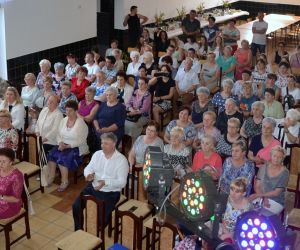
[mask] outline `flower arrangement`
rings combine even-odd
[[[199,2],[201,3],[197,6],[196,10],[197,9],[198,14],[203,14],[204,10],[205,10],[205,6],[203,2]]]
[[[223,7],[226,8],[224,9],[230,8],[231,3],[230,0],[222,0]]]
[[[158,14],[156,13],[154,17],[155,21],[155,23],[158,27],[159,26],[163,23],[164,16],[165,18],[165,13],[161,12]]]
[[[178,20],[181,21],[182,21],[184,17],[185,17],[187,12],[185,7],[183,6],[182,5],[181,9],[178,9],[176,8],[178,16]]]

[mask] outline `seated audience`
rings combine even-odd
[[[143,28],[142,35],[144,39],[144,42],[149,45],[152,46],[153,46],[153,43],[154,41],[150,36],[149,30],[145,28]]]
[[[51,95],[48,100],[47,107],[44,107],[40,113],[36,124],[35,131],[36,135],[41,137],[44,149],[46,154],[55,146],[57,145],[57,140],[56,140],[60,123],[63,118],[63,114],[60,111],[58,107],[59,102],[59,98],[55,95]]]
[[[124,127],[126,115],[126,110],[125,105],[119,102],[117,98],[118,96],[118,90],[113,87],[108,87],[105,92],[107,101],[102,103],[99,108],[94,119],[93,123],[95,127],[97,134],[98,140],[102,134],[110,132],[114,133],[117,136],[118,140],[117,146],[119,144],[124,134]]]
[[[266,69],[266,62],[262,59],[258,59],[256,64],[256,68],[252,73],[251,79],[254,86],[255,84],[256,88],[258,91],[265,88],[267,77],[269,73]]]
[[[54,91],[58,94],[60,93],[61,83],[67,80],[65,73],[64,75],[64,71],[65,65],[62,63],[58,62],[54,64],[55,73],[53,77],[53,85]]]
[[[185,51],[187,53],[189,49],[193,49],[196,54],[197,54],[199,49],[199,45],[196,41],[196,40],[194,36],[188,36],[187,39],[186,43],[184,44],[183,48]]]
[[[19,130],[24,129],[24,125],[25,111],[24,106],[22,102],[22,100],[16,88],[14,87],[8,87],[6,90],[4,98],[0,105],[0,110],[3,109],[7,110],[10,112],[12,119],[12,125],[14,128]]]
[[[277,77],[276,86],[280,88],[282,90],[287,87],[289,73],[290,67],[289,63],[285,61],[281,62],[280,62],[278,66]]]
[[[84,170],[85,179],[90,183],[80,192],[84,195],[90,195],[99,200],[105,201],[105,222],[99,220],[99,223],[106,225],[109,221],[111,214],[120,198],[120,192],[126,185],[128,173],[128,162],[124,155],[117,151],[116,147],[117,143],[117,137],[112,133],[104,133],[101,137],[101,150],[94,153],[90,162]],[[72,206],[75,230],[81,229],[80,218],[83,216],[81,208],[85,208],[86,204],[82,204],[79,195]],[[102,218],[100,215],[98,219]]]
[[[68,54],[66,58],[68,63],[65,68],[65,74],[67,79],[70,80],[75,77],[76,77],[77,71],[77,70],[80,66],[77,62],[77,57],[74,55],[70,53],[71,54]]]
[[[296,48],[296,52],[295,53],[291,55],[289,60],[291,68],[292,67],[296,67],[294,68],[300,67],[300,46],[299,44]]]
[[[106,49],[105,56],[105,57],[109,56],[113,56],[113,51],[114,49],[118,49],[118,44],[119,44],[118,40],[115,39],[111,40],[110,47],[111,48]]]
[[[197,150],[201,149],[201,142],[202,138],[206,135],[208,135],[212,136],[215,140],[216,143],[221,135],[220,131],[215,127],[216,119],[216,114],[212,111],[206,111],[203,115],[203,121],[202,126],[197,129],[197,133],[193,143],[193,148]]]
[[[191,148],[186,146],[185,143],[185,132],[183,128],[181,127],[176,126],[171,129],[170,134],[170,143],[165,145],[164,146],[164,156],[172,167],[173,167],[175,171],[175,175],[180,178],[184,176],[189,170],[191,166],[191,159],[192,155]]]
[[[149,86],[153,88],[154,89],[153,106],[153,118],[159,125],[160,123],[160,114],[172,108],[172,99],[174,94],[175,84],[174,80],[171,77],[171,68],[167,65],[162,65],[158,76],[154,76],[149,82]]]
[[[224,47],[224,41],[222,37],[223,36],[218,35],[215,39],[215,40],[212,47],[210,47],[210,51],[209,53],[211,52],[215,54],[215,59],[216,59],[223,53]],[[202,37],[199,38],[202,39]]]
[[[124,71],[121,71],[117,73],[117,81],[111,85],[113,87],[117,89],[118,93],[118,101],[123,104],[127,105],[132,95],[133,91],[133,87],[129,84],[127,82],[127,77]]]
[[[222,171],[222,160],[219,154],[215,152],[215,146],[216,142],[214,137],[212,136],[207,134],[202,137],[201,142],[201,150],[197,152],[196,153],[193,159],[192,170],[194,172],[201,170],[203,170],[209,174],[210,175],[211,175],[214,180],[218,180]]]
[[[123,71],[124,69],[124,64],[122,60],[122,51],[119,49],[114,49],[112,52],[112,57],[113,55],[116,61],[114,65],[115,69],[117,72],[121,70]]]
[[[200,59],[205,60],[207,57],[207,53],[208,55],[209,48],[208,44],[207,39],[204,35],[201,35],[200,38],[199,44],[199,48],[198,52],[197,52]],[[219,54],[220,56],[220,53]]]
[[[17,215],[18,215],[22,207],[23,202],[22,201],[23,184],[24,180],[23,174],[16,168],[12,165],[15,160],[15,153],[12,149],[8,148],[0,148],[0,160],[1,164],[0,173],[0,202],[1,206],[0,213],[0,220],[12,218]]]
[[[157,66],[153,59],[153,55],[152,52],[145,52],[143,55],[143,62],[142,64],[146,67],[147,77],[149,78],[153,77],[154,72],[157,70]]]
[[[76,78],[72,78],[71,82],[72,84],[71,91],[76,97],[78,101],[82,101],[80,100],[84,99],[85,94],[85,90],[90,84],[88,80],[86,79],[88,72],[87,68],[83,67],[79,67],[77,70]]]
[[[287,94],[292,96],[294,100],[294,105],[298,104],[300,101],[300,89],[295,85],[297,84],[296,77],[294,75],[290,74],[289,76],[288,74],[288,82],[286,87],[281,89],[281,95],[283,103],[284,103],[284,98]]]
[[[218,142],[216,148],[217,153],[219,153],[221,157],[228,157],[232,155],[232,147],[233,143],[237,142],[237,141],[242,139],[241,135],[239,133],[240,128],[241,124],[239,119],[237,118],[230,118],[227,123],[228,126],[227,131],[224,135],[220,137]]]
[[[246,118],[250,115],[252,106],[253,103],[258,100],[257,95],[256,97],[253,93],[253,87],[251,82],[245,82],[243,85],[243,91],[240,100],[240,107],[239,105],[240,110],[245,118]]]
[[[243,116],[238,110],[238,108],[234,99],[230,98],[228,98],[225,102],[225,110],[218,115],[216,123],[216,127],[220,130],[221,134],[223,134],[227,133],[227,122],[229,119],[234,117],[235,118],[239,119],[241,125],[243,122]]]
[[[90,86],[85,89],[85,98],[79,102],[78,109],[78,116],[79,116],[88,124],[92,122],[98,110],[99,106],[98,102],[94,100],[95,95],[96,91],[92,86]]]
[[[229,46],[225,46],[223,50],[223,54],[218,57],[216,61],[220,69],[221,69],[222,75],[225,78],[234,79],[234,74],[236,66],[236,59],[233,55],[232,57],[232,48]]]
[[[130,53],[130,57],[131,61],[128,65],[126,73],[126,75],[132,75],[137,76],[139,71],[139,67],[141,66],[141,62],[140,64],[139,61],[140,53],[137,51],[131,51]]]
[[[150,118],[151,112],[151,95],[148,90],[148,78],[139,78],[138,85],[139,83],[139,88],[134,91],[126,107],[127,114],[125,122],[125,134],[131,136],[133,143],[137,137],[142,133],[143,127],[147,123]]]
[[[232,48],[232,53],[233,55],[236,51],[238,47],[237,41],[241,40],[240,39],[240,33],[239,29],[235,26],[236,24],[236,20],[234,19],[230,19],[227,24],[224,28],[222,32],[222,35],[224,39],[224,45],[227,46],[231,46]],[[240,42],[243,43],[243,42],[244,41]],[[249,47],[249,44],[248,45]]]
[[[171,66],[173,67],[170,69],[174,70],[172,69],[177,69],[178,67],[178,62],[175,52],[176,54],[175,48],[174,46],[170,44],[168,47],[165,55],[160,57],[159,59],[159,63],[158,63],[160,67],[163,65],[163,59],[167,57],[171,57],[172,61]]]
[[[222,81],[222,89],[224,89],[220,92],[217,92],[213,97],[212,102],[214,106],[218,109],[218,114],[224,111],[225,109],[225,103],[226,99],[231,98],[233,98],[236,102],[238,105],[238,97],[234,95],[232,95],[233,81],[230,79],[226,79]]]
[[[43,83],[43,88],[41,89],[40,90],[39,94],[33,106],[33,109],[37,110],[36,111],[40,110],[45,107],[47,106],[48,100],[51,95],[55,95],[55,93],[52,89],[52,82],[53,82],[51,77],[50,76],[46,76]]]
[[[243,140],[239,140],[232,144],[232,157],[228,157],[224,162],[221,176],[219,180],[219,189],[221,193],[230,194],[230,186],[233,181],[238,178],[243,177],[247,180],[247,186],[245,191],[247,195],[250,195],[252,187],[252,181],[254,177],[255,173],[255,167],[254,163],[246,158],[247,146]]]
[[[251,116],[245,120],[242,126],[240,133],[243,137],[248,139],[251,141],[254,136],[261,134],[262,130],[262,122],[264,118],[263,116],[264,110],[264,104],[260,101],[255,101],[251,106],[251,110],[252,116]]]
[[[170,143],[170,133],[173,127],[174,127],[178,126],[183,128],[185,132],[185,137],[184,144],[187,146],[191,146],[196,135],[196,131],[194,126],[192,122],[190,120],[189,122],[189,117],[191,114],[191,110],[188,106],[184,106],[180,109],[179,113],[178,118],[177,120],[172,120],[168,125],[166,128],[164,136],[164,139],[166,143]]]
[[[88,133],[88,128],[83,119],[77,116],[78,105],[76,101],[70,100],[65,104],[66,113],[66,117],[62,119],[60,123],[58,128],[56,140],[56,144],[53,148],[49,153],[48,157],[49,177],[48,183],[51,185],[55,178],[56,166],[58,165],[61,175],[61,183],[57,191],[63,193],[69,184],[68,176],[68,172],[77,170],[83,160],[83,155],[88,153],[88,146],[86,141]]]
[[[288,182],[289,178],[289,172],[287,168],[283,165],[283,161],[285,157],[285,151],[279,144],[271,149],[269,159],[259,170],[255,181],[254,188],[255,193],[250,196],[250,200],[254,201],[258,199],[262,199],[263,205],[264,208],[275,214],[280,214],[285,206],[285,195]]]
[[[86,64],[82,65],[87,69],[88,72],[86,78],[90,83],[94,83],[96,79],[96,73],[100,71],[100,68],[97,63],[97,59],[95,58],[93,53],[91,52],[87,52],[84,59]]]
[[[251,50],[249,46],[249,42],[246,40],[242,40],[241,43],[241,48],[238,48],[234,55],[236,59],[235,80],[241,80],[242,78],[242,73],[246,70],[251,70],[252,59],[252,55]]]
[[[148,146],[156,146],[160,147],[163,152],[164,144],[162,140],[158,135],[159,127],[158,128],[158,123],[155,122],[150,120],[147,124],[146,129],[146,134],[144,135],[140,135],[134,143],[130,151],[128,157],[128,159],[130,166],[131,169],[134,164],[137,167],[143,168],[142,167],[144,163],[145,152]]]
[[[71,91],[72,82],[66,81],[61,84],[61,90],[60,99],[59,108],[61,112],[65,115],[66,113],[65,105],[69,100],[73,100],[77,102],[77,98],[76,97]]]
[[[261,102],[263,102],[265,107],[264,112],[264,117],[271,117],[275,119],[280,119],[284,117],[284,111],[281,103],[275,100],[275,93],[274,89],[267,88],[266,90],[265,88],[265,99]]]
[[[203,32],[205,37],[206,37],[208,44],[208,46],[212,46],[215,39],[219,34],[219,27],[215,24],[216,20],[215,17],[211,16],[209,16],[208,19],[208,25],[203,28]]]
[[[279,63],[280,65],[280,62],[284,61],[289,62],[289,55],[285,48],[285,43],[283,42],[279,42],[277,46],[278,47],[277,51],[275,51],[274,63],[278,65]]]
[[[268,73],[270,74],[267,74],[267,78],[265,83],[264,85],[260,85],[258,91],[258,96],[262,101],[264,98],[265,94],[265,90],[268,88],[270,88],[274,90],[275,92],[275,100],[279,100],[281,93],[281,89],[275,85],[275,84],[277,80],[277,75],[272,73]]]
[[[105,74],[105,82],[110,85],[115,82],[117,73],[117,71],[115,67],[116,59],[112,56],[107,56],[105,59],[105,66],[100,70],[103,71]]]
[[[46,76],[50,76],[51,78],[52,79],[54,75],[50,70],[51,68],[51,62],[49,60],[45,59],[44,59],[39,62],[40,70],[39,74],[38,75],[36,81],[36,86],[40,89],[44,88],[43,87],[43,84]]]
[[[104,58],[100,55],[99,51],[99,47],[96,45],[92,46],[92,47],[90,51],[91,52],[93,56],[93,60],[95,64],[96,64],[101,68],[103,67],[101,66],[100,66],[103,61]]]
[[[254,136],[252,139],[249,147],[248,158],[256,163],[256,166],[259,167],[266,163],[265,162],[270,160],[270,153],[273,147],[281,144],[280,143],[279,141],[273,137],[273,133],[275,129],[276,125],[276,121],[272,118],[271,117],[267,117],[263,119],[262,124],[262,130],[261,134]]]
[[[198,99],[192,103],[191,110],[192,108],[192,120],[196,129],[201,128],[203,125],[203,114],[207,111],[215,111],[214,108],[214,107],[210,99],[210,92],[208,88],[204,87],[201,87],[197,88],[196,92]]]
[[[207,60],[202,66],[202,68],[200,72],[200,85],[208,88],[210,92],[211,91],[212,91],[217,87],[220,73],[220,71],[215,59],[216,57],[214,53],[210,52],[207,56]]]
[[[168,38],[167,32],[159,28],[154,32],[154,41],[155,47],[157,52],[166,52],[166,51],[168,47],[170,42]]]
[[[18,148],[19,136],[17,131],[13,127],[11,121],[11,115],[8,110],[6,110],[2,109],[1,111],[0,109],[0,148],[8,148],[14,150],[14,152],[16,152]]]
[[[268,60],[267,55],[264,53],[260,53],[258,56],[257,60],[260,59],[264,60],[266,67],[266,71],[269,73],[273,73],[272,64],[273,63],[269,63]],[[256,67],[255,65],[255,69],[256,71]]]
[[[103,71],[99,71],[101,72],[96,73],[96,82],[92,83],[91,85],[94,89],[95,87],[96,93],[94,99],[97,101],[104,102],[106,99],[105,95],[105,91],[109,86],[105,81],[105,73]]]
[[[252,83],[251,78],[251,71],[249,70],[244,70],[241,74],[241,80],[238,80],[235,82],[234,83],[232,91],[232,94],[238,96],[240,100],[241,95],[242,97],[243,91],[243,87],[246,82],[250,82]],[[257,92],[257,86],[254,84],[252,84],[252,89],[253,87],[253,93],[256,94]]]
[[[39,96],[40,92],[36,85],[35,86],[36,79],[35,75],[32,73],[27,73],[24,78],[24,80],[26,84],[26,86],[22,88],[21,97],[23,101],[24,106],[32,107]]]

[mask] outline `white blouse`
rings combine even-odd
[[[132,61],[131,63],[129,63],[127,68],[126,75],[131,75],[138,76],[138,69],[141,65],[141,63],[139,63],[139,62],[134,65],[133,65]]]
[[[22,88],[21,96],[23,101],[24,106],[33,106],[38,97],[39,97],[40,93],[39,89],[35,86],[32,88],[28,86],[26,86]]]
[[[19,130],[24,129],[25,117],[25,109],[23,104],[22,103],[16,104],[16,102],[15,101],[12,105],[12,109],[11,109],[10,113],[12,117],[12,124],[14,128]],[[0,105],[0,110],[2,109],[9,110],[9,104],[5,105],[5,103],[3,100],[2,103]]]

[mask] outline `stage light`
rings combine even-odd
[[[283,250],[287,246],[292,246],[295,239],[295,235],[286,232],[284,227],[278,215],[271,214],[270,212],[264,209],[259,210],[254,210],[246,212],[239,216],[235,228],[234,237],[235,243],[238,249],[245,250]]]
[[[195,173],[189,173],[184,176],[181,181],[180,188],[180,198],[181,206],[186,217],[191,220],[195,221],[201,219],[203,220],[208,219],[213,215],[214,211],[214,198],[217,194],[217,191],[215,185],[210,176],[209,176],[204,172],[199,172]]]

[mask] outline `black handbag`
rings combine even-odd
[[[137,122],[142,115],[140,114],[135,114],[137,115],[128,116],[127,114],[126,119],[127,120],[133,122]]]

